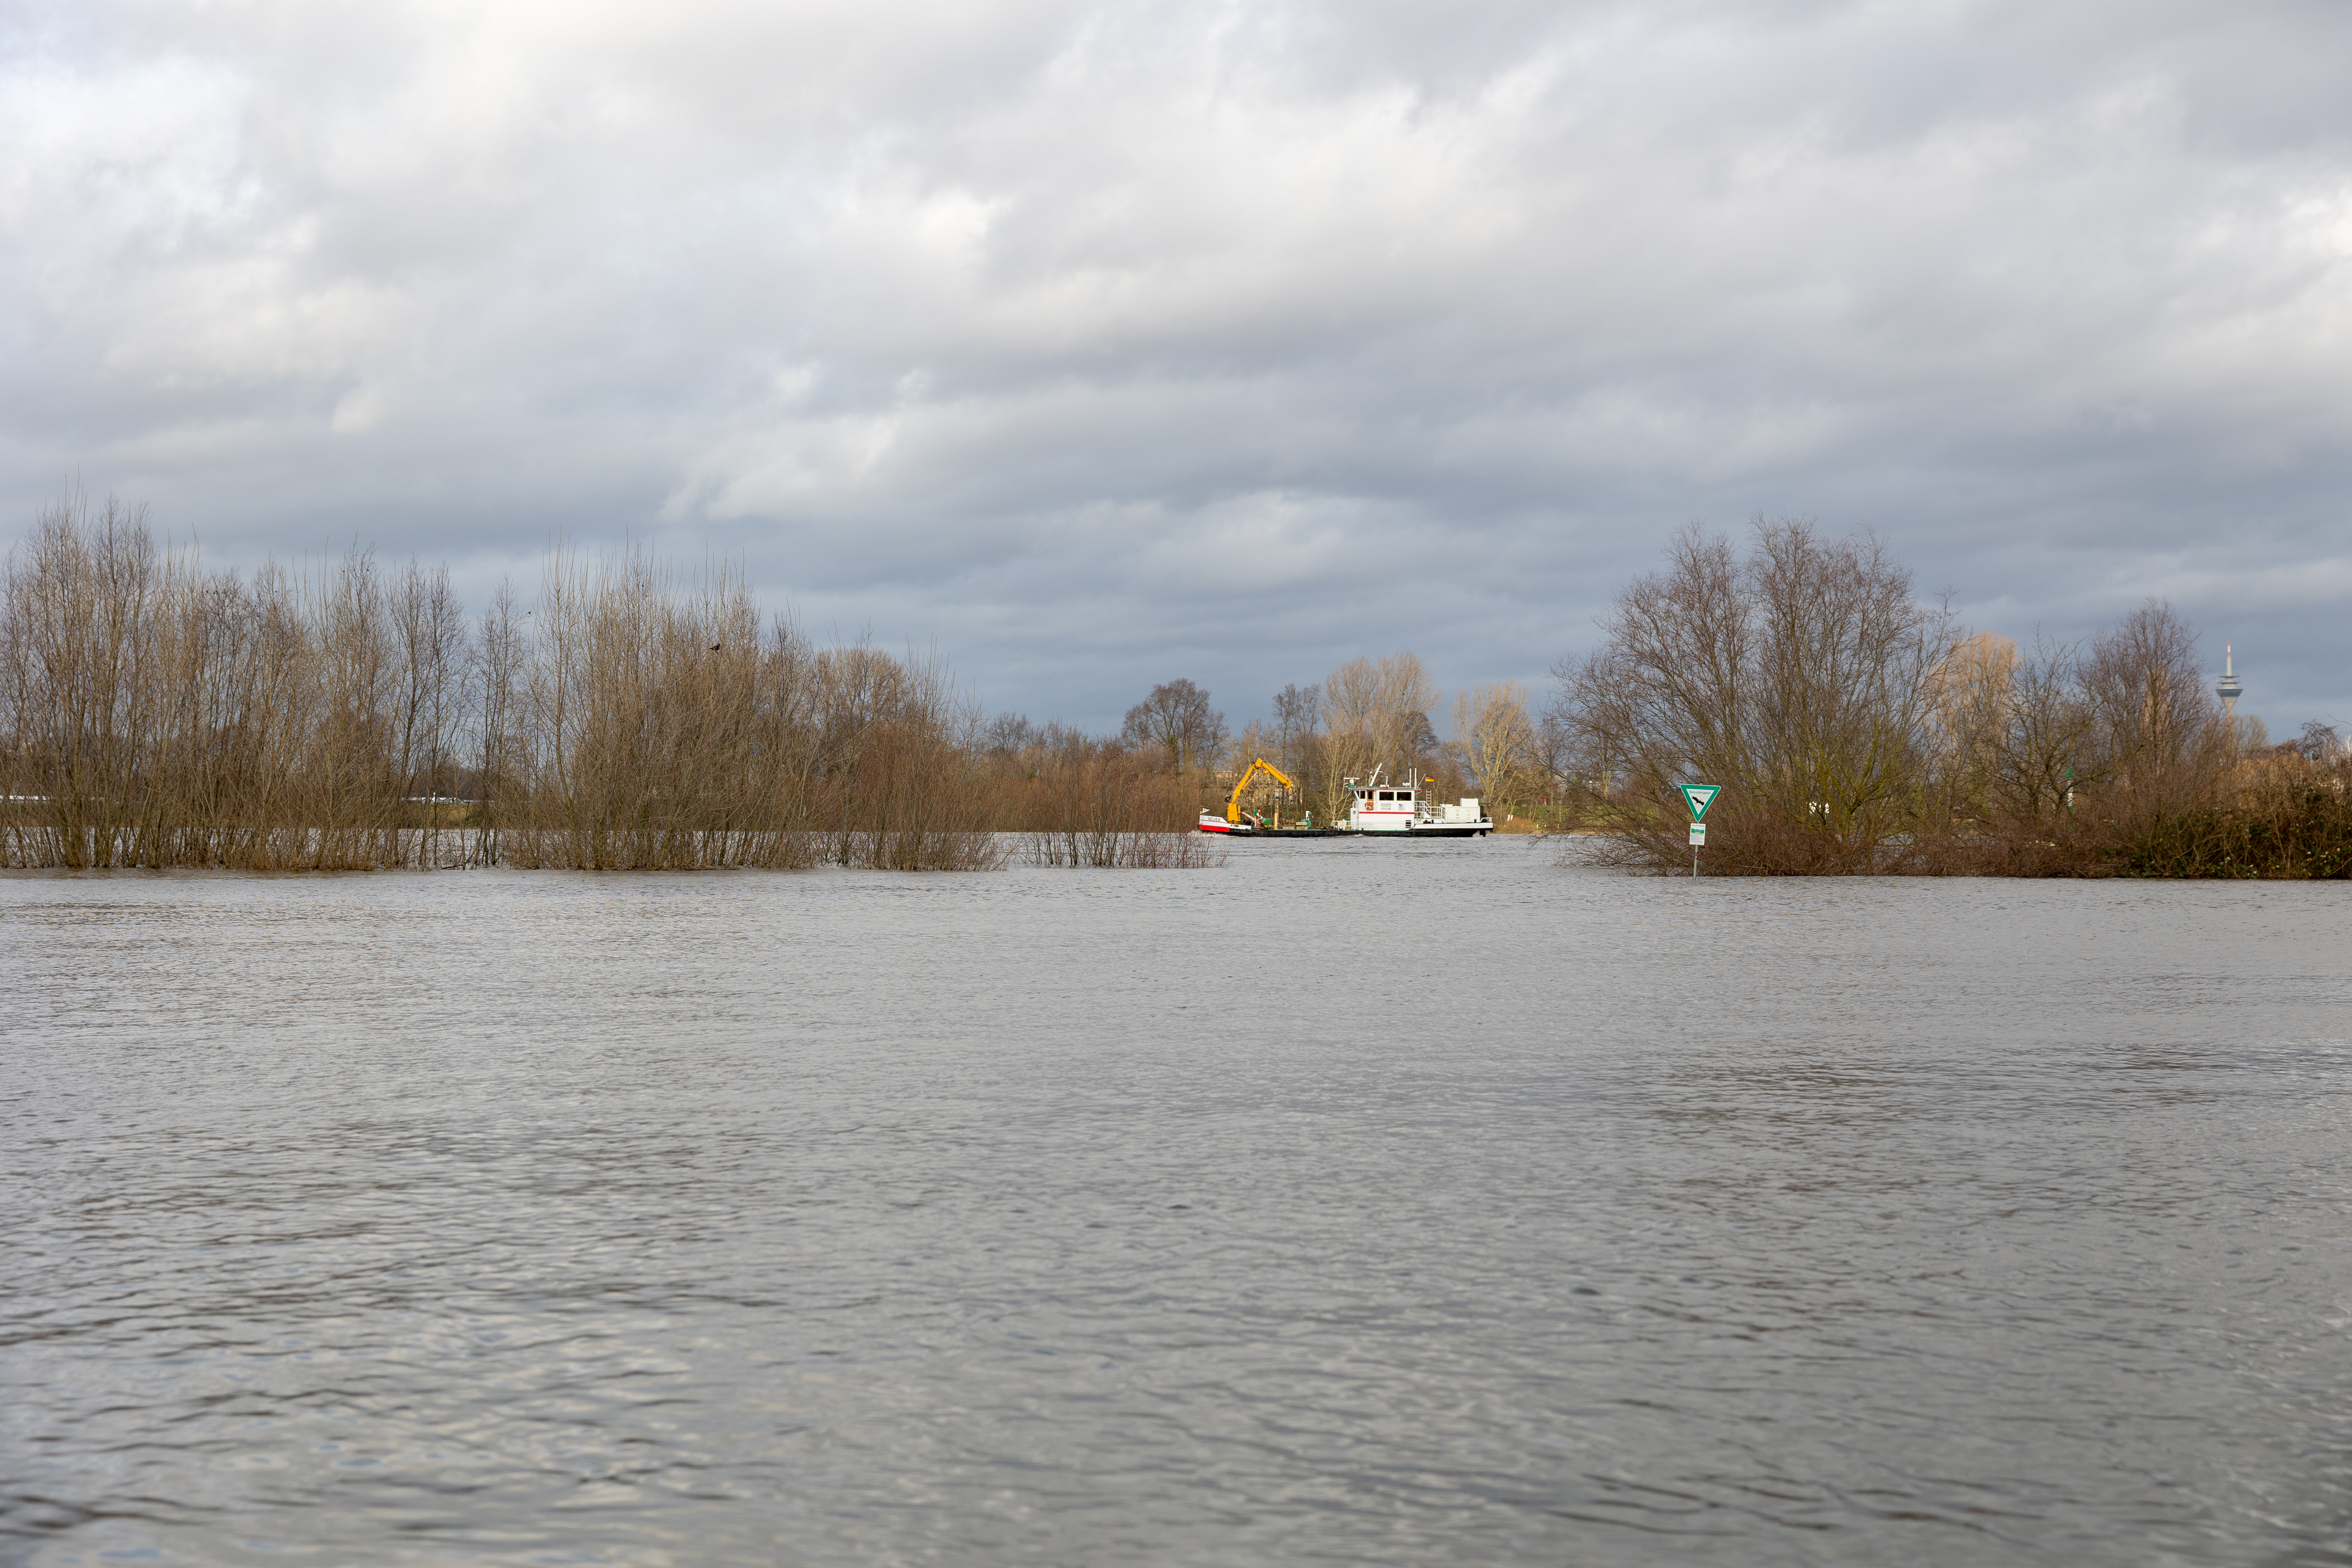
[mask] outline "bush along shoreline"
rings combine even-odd
[[[1812,874],[2344,878],[2352,870],[2352,765],[2333,731],[2313,725],[2299,742],[2272,747],[2256,721],[2229,717],[2198,658],[2195,635],[2168,605],[2153,600],[2084,645],[2016,644],[1957,626],[1948,609],[1916,595],[1911,576],[1873,536],[1831,541],[1802,521],[1758,521],[1746,549],[1694,527],[1675,540],[1664,566],[1619,593],[1594,653],[1559,666],[1556,720],[1570,734],[1574,820],[1601,834],[1616,861],[1669,873],[1691,868],[1678,784],[1720,784],[1700,862],[1713,875]]]
[[[938,659],[895,658],[867,645],[817,648],[786,618],[762,616],[739,571],[723,566],[688,581],[642,554],[551,553],[529,605],[507,589],[478,617],[457,605],[446,569],[385,568],[364,552],[297,574],[272,564],[245,579],[160,547],[138,510],[54,507],[10,556],[0,601],[0,865],[17,868],[201,867],[271,870],[480,866],[617,869],[841,866],[904,870],[989,869],[1019,854],[1039,864],[1187,867],[1219,858],[1191,838],[1197,787],[1118,745],[1074,736],[1012,756],[982,746],[979,712]]]

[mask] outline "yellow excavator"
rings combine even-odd
[[[1243,773],[1233,790],[1224,814],[1227,823],[1237,826],[1241,823],[1240,801],[1246,789],[1261,772],[1287,792],[1297,787],[1294,781],[1263,758],[1259,756]]]

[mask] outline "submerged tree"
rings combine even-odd
[[[1612,818],[1637,851],[1669,864],[1684,853],[1679,784],[1703,782],[1724,786],[1708,823],[1721,826],[1726,855],[1759,870],[1870,870],[1883,866],[1888,845],[1918,827],[1926,816],[1938,668],[1948,647],[1948,617],[1915,598],[1911,576],[1872,535],[1832,542],[1803,521],[1759,521],[1744,557],[1726,539],[1689,527],[1670,545],[1668,567],[1629,584],[1602,622],[1604,644],[1586,659],[1563,667],[1563,717],[1576,737],[1583,777],[1612,781]]]
[[[1959,633],[1944,610],[1916,598],[1909,575],[1872,536],[1829,542],[1801,521],[1759,521],[1748,552],[1692,528],[1674,541],[1667,568],[1628,585],[1603,621],[1604,643],[1587,658],[1562,663],[1556,715],[1570,738],[1587,818],[1614,831],[1631,858],[1662,867],[1686,865],[1678,784],[1724,786],[1707,818],[1710,863],[1724,872],[1986,871],[2016,874],[2342,876],[2352,864],[2352,801],[2332,768],[2294,747],[2253,751],[2244,720],[2233,734],[2200,666],[2194,633],[2169,605],[2153,599],[2082,648],[2038,640],[2028,656],[2004,637]]]
[[[976,767],[976,720],[939,662],[898,661],[866,647],[814,651],[786,620],[761,617],[738,569],[681,581],[640,553],[593,562],[559,552],[531,610],[506,591],[471,630],[443,572],[416,564],[386,572],[364,551],[291,573],[269,563],[247,577],[204,572],[193,552],[162,549],[136,511],[71,501],[47,511],[0,574],[0,862],[14,865],[203,865],[272,869],[482,862],[611,868],[805,864],[819,858],[904,868],[996,864],[995,800]]]

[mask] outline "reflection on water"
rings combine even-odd
[[[1244,845],[1223,871],[882,875],[0,878],[0,1562],[375,1563],[2352,1563],[2352,1255],[2347,1230],[2352,906],[2342,887],[1643,881],[1560,865],[1549,846]]]

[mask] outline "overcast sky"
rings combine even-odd
[[[764,600],[816,629],[940,647],[992,709],[1108,728],[1154,681],[1192,678],[1238,722],[1350,656],[1414,649],[1444,684],[1545,674],[1678,525],[1799,513],[1835,532],[1872,526],[1976,626],[2074,637],[2158,595],[2238,651],[2246,706],[2280,731],[2352,710],[2352,5],[2231,3],[1239,4],[546,3],[0,4],[0,537],[14,537],[69,484],[149,503],[154,522],[234,565],[352,540],[450,563],[476,602],[503,572],[530,583],[549,536],[743,556]]]

